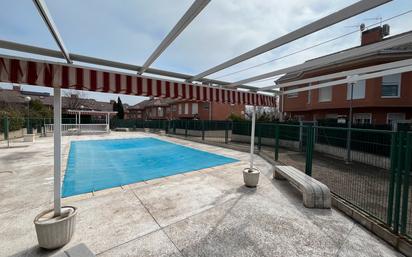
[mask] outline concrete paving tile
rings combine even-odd
[[[340,249],[337,256],[342,257],[351,257],[374,256],[378,257],[391,256],[405,256],[395,250],[390,246],[375,236],[359,225],[355,224],[353,229]]]
[[[334,243],[311,223],[297,217],[292,213],[285,213],[280,206],[272,204],[270,201],[266,201],[257,194],[249,194],[215,207],[205,212],[169,226],[164,230],[185,256],[333,256],[338,248]]]
[[[33,222],[34,218],[42,211],[50,208],[53,206],[42,206],[42,207],[22,209],[8,212],[0,215],[0,256],[49,256],[45,254],[51,254],[47,251],[42,251],[37,245],[37,239]]]
[[[70,243],[70,245],[78,243],[85,243],[95,254],[111,248],[122,243],[129,241],[137,237],[148,233],[157,230],[159,227],[150,215],[137,199],[131,190],[120,192],[98,196],[72,203],[72,205],[78,207],[79,212],[78,214],[76,228],[77,232]]]
[[[183,257],[179,251],[163,232],[164,231],[158,231],[154,232],[123,244],[109,250],[98,255],[100,257],[110,257],[114,256],[121,257]]]
[[[188,217],[212,207],[218,203],[223,202],[238,196],[240,193],[236,191],[234,187],[229,187],[219,179],[204,175],[202,176],[193,176],[177,182],[170,181],[159,186],[153,187],[149,190],[135,189],[134,190],[136,194],[151,213],[162,227]]]

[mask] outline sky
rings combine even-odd
[[[290,32],[327,15],[356,2],[356,0],[290,0],[286,1],[270,0],[212,0],[206,7],[150,67],[194,75]],[[142,65],[193,2],[193,0],[47,0],[45,1],[69,52],[133,64]],[[273,50],[211,75],[207,77],[232,82],[252,76],[298,64],[307,60],[359,45],[360,40],[359,24],[364,23],[367,27],[412,9],[412,0],[395,0],[389,3]],[[0,0],[0,39],[58,50],[57,46],[31,0]],[[391,36],[411,30],[412,11],[409,13],[385,22],[391,26]],[[83,96],[103,101],[116,100],[118,95],[88,92]],[[283,58],[290,54],[350,32],[355,32],[349,35],[311,49]],[[51,59],[44,57],[0,49],[0,54],[14,55],[42,59]],[[133,104],[142,101],[144,97],[120,95],[123,102]],[[24,90],[51,92],[47,87],[22,86]],[[272,79],[249,84],[258,87],[274,84]],[[243,69],[266,62],[258,67],[239,72]],[[10,84],[0,84],[1,87],[10,88]]]

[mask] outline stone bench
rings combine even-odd
[[[303,203],[305,207],[310,208],[331,208],[331,195],[330,191],[328,187],[322,183],[291,166],[276,166],[274,170],[274,179],[286,179],[296,188],[302,193],[303,197]]]
[[[35,134],[25,134],[24,137],[24,142],[35,142]]]

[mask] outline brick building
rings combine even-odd
[[[25,91],[21,90],[20,86],[13,86],[13,89],[8,89],[0,88],[0,108],[8,106],[17,109],[25,110],[27,107],[27,103],[25,100],[26,97],[30,97],[32,101],[37,100],[41,101],[44,106],[48,107],[51,111],[53,108],[53,96],[46,92],[39,92]],[[89,99],[81,98],[77,95],[71,95],[62,97],[62,114],[63,118],[75,118],[75,114],[68,114],[67,110],[85,110],[102,111],[113,111],[113,101],[109,102],[104,102],[93,99]],[[83,115],[82,120],[92,118],[88,115]],[[127,109],[128,105],[124,104],[125,111],[125,115],[127,115]],[[96,116],[103,119],[106,117],[103,115],[100,117]]]
[[[383,77],[359,81],[353,90],[352,106],[353,108],[353,123],[389,124],[396,120],[408,120],[412,119],[412,72],[406,72],[406,73],[391,75]],[[316,120],[327,119],[347,118],[349,114],[350,98],[351,94],[349,85],[344,84],[291,94],[282,96],[280,100],[280,109],[284,114],[285,118],[310,121]],[[314,69],[308,69],[302,72],[287,74],[276,81],[278,83],[294,81],[317,76],[325,75],[348,70],[391,62],[412,58],[412,44],[404,45],[379,51],[345,60],[344,62],[340,62]],[[385,40],[383,27],[378,27],[362,32],[362,36],[361,45],[373,44],[379,41]],[[288,90],[298,88],[308,84],[285,88],[284,90]],[[393,38],[412,33],[412,31],[391,37]]]
[[[173,120],[178,119],[188,119],[211,120],[226,120],[232,114],[243,117],[245,109],[245,105],[235,105],[224,103],[208,102],[188,101],[169,99],[151,98],[151,99],[143,101],[129,108],[127,118],[130,119],[156,120],[161,119]]]

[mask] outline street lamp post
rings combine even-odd
[[[27,102],[27,116],[26,131],[27,134],[31,134],[29,130],[30,123],[29,118],[30,120],[30,104],[31,98],[30,96],[26,96],[25,98],[25,102]]]

